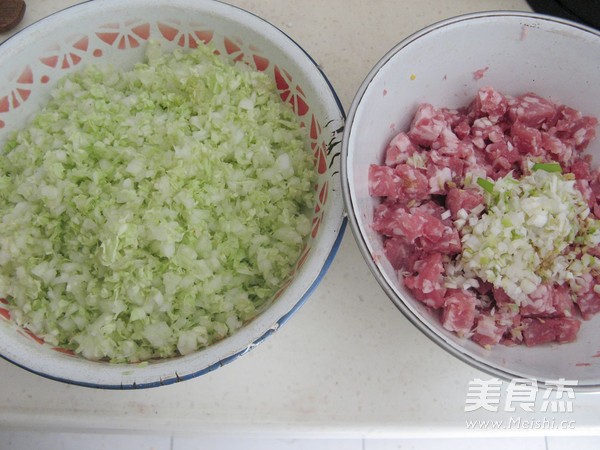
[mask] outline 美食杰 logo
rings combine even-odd
[[[465,412],[483,411],[513,413],[507,421],[503,419],[493,420],[467,420],[467,428],[476,429],[483,429],[487,428],[500,429],[520,428],[527,429],[575,429],[575,422],[571,420],[560,420],[555,416],[539,418],[539,413],[572,413],[575,396],[573,386],[577,386],[577,380],[567,380],[562,378],[554,381],[547,381],[541,387],[535,379],[513,379],[509,382],[504,382],[498,378],[484,379],[477,378],[469,382],[464,408]],[[517,414],[529,413],[536,414],[530,417],[523,417]]]

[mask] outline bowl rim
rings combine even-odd
[[[414,314],[406,304],[402,296],[397,294],[387,282],[369,250],[366,237],[362,234],[352,196],[348,174],[348,166],[349,144],[353,124],[362,99],[373,80],[390,59],[411,43],[432,32],[460,22],[498,17],[518,17],[541,20],[576,28],[600,37],[600,31],[577,22],[545,14],[523,11],[499,10],[492,10],[462,14],[435,22],[409,35],[396,44],[380,58],[362,81],[347,113],[346,124],[342,140],[341,161],[341,181],[343,198],[350,227],[360,252],[368,267],[380,286],[391,301],[416,328],[438,346],[461,361],[488,374],[507,381],[524,378],[518,374],[500,368],[477,359],[464,351],[462,347],[452,346],[431,327]],[[587,385],[571,384],[564,385],[579,392],[600,392],[600,383]],[[552,389],[556,386],[541,379],[537,379],[537,385]]]
[[[264,329],[258,337],[249,342],[238,344],[235,350],[222,356],[216,361],[180,376],[176,373],[165,378],[159,377],[156,381],[123,383],[86,382],[76,376],[72,377],[59,376],[35,369],[10,357],[0,353],[1,358],[31,373],[62,383],[84,387],[109,390],[123,390],[152,388],[172,384],[202,376],[234,361],[254,348],[274,333],[294,315],[313,293],[323,279],[331,265],[341,245],[346,230],[347,220],[341,195],[330,195],[332,203],[336,197],[335,213],[330,221],[331,233],[334,238],[330,240],[330,247],[321,258],[321,267],[310,281],[307,287],[302,289],[302,295],[288,306],[283,314],[272,324]],[[323,69],[316,61],[299,43],[280,28],[260,16],[241,7],[218,0],[203,0],[193,3],[199,8],[214,4],[224,12],[229,11],[246,16],[252,21],[278,35],[308,60],[310,70],[316,69],[315,75],[325,84],[324,92],[328,92],[331,97],[331,108],[336,111],[336,117],[332,120],[339,120],[343,128],[346,118],[345,110],[339,97]],[[85,0],[56,11],[29,24],[10,36],[0,44],[0,49],[23,34],[31,33],[46,22],[71,11],[86,8],[94,8],[99,3],[92,0]],[[156,2],[167,7],[176,6],[188,0]],[[232,338],[235,334],[224,339]],[[210,346],[198,351],[211,348]]]

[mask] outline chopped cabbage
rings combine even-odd
[[[14,134],[2,150],[0,166],[0,294],[6,297],[14,320],[53,345],[71,349],[88,359],[132,362],[189,353],[230,335],[264,308],[292,270],[310,229],[309,209],[313,204],[314,173],[311,152],[307,149],[305,132],[290,108],[281,101],[271,79],[243,64],[229,64],[206,45],[190,52],[165,53],[157,44],[149,45],[146,61],[123,73],[107,67],[90,66],[62,80],[52,93],[50,102],[26,128]]]

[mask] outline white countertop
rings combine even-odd
[[[272,436],[329,436],[334,437],[403,436],[471,436],[485,434],[600,434],[600,395],[576,393],[572,412],[560,413],[541,412],[541,391],[533,412],[511,412],[464,411],[470,380],[492,378],[452,357],[426,338],[395,308],[370,273],[357,248],[349,228],[334,262],[315,293],[287,324],[257,348],[228,365],[199,378],[172,385],[139,391],[103,391],[63,384],[36,376],[0,359],[0,429],[123,430],[151,432],[218,433]],[[321,65],[347,110],[366,73],[387,50],[411,33],[435,21],[466,12],[496,9],[530,10],[525,0],[428,0],[418,1],[385,0],[235,0],[230,2],[263,17],[289,34]],[[27,0],[27,11],[20,28],[61,8],[77,3],[69,0]],[[504,430],[467,430],[466,420],[511,420],[513,425]],[[574,427],[567,430],[549,429],[544,420],[560,428],[565,420]],[[0,42],[10,34],[0,34]],[[532,421],[528,430],[525,421]]]

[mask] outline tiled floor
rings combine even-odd
[[[600,437],[571,437],[567,438],[549,437],[490,439],[381,439],[277,439],[175,436],[165,435],[115,434],[87,434],[24,432],[0,432],[0,449],[5,450],[180,450],[439,450],[474,450],[484,448],[488,450],[551,450],[595,450],[600,448]]]

